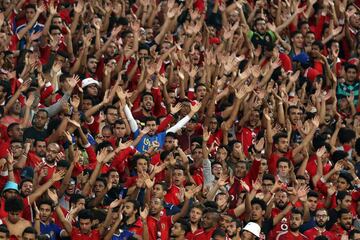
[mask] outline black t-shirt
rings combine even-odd
[[[23,136],[24,142],[27,139],[44,140],[49,136],[49,135],[48,131],[44,129],[44,130],[41,131],[37,130],[33,127],[29,127],[24,130]]]
[[[329,220],[326,225],[326,229],[329,230],[330,230],[333,225],[337,222],[338,216],[338,211],[333,208],[329,210],[328,209],[329,219]]]

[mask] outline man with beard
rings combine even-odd
[[[201,240],[210,239],[212,235],[216,229],[218,225],[219,219],[220,221],[220,216],[218,212],[214,209],[213,209],[210,208],[205,210],[204,215],[201,222],[202,230],[203,231],[199,231],[197,234],[196,233],[193,239],[196,240]]]
[[[200,110],[201,104],[197,104],[191,107],[190,113],[179,121],[174,126],[163,132],[157,133],[156,132],[158,128],[157,119],[153,117],[148,117],[145,122],[146,126],[150,129],[148,133],[142,137],[139,143],[136,148],[140,153],[146,152],[152,146],[155,141],[160,144],[159,148],[162,148],[164,144],[166,134],[169,132],[176,132],[180,129]],[[124,110],[132,131],[134,134],[134,138],[138,137],[140,130],[137,123],[132,114],[130,108],[126,105]]]
[[[326,237],[330,240],[334,240],[335,239],[335,235],[331,232],[326,230],[326,225],[329,220],[329,217],[326,209],[322,208],[317,210],[315,216],[315,226],[312,228],[304,232],[304,235],[310,240],[314,240],[317,236],[321,235]]]
[[[233,217],[230,223],[227,227],[226,232],[228,237],[232,240],[240,240],[240,234],[242,225],[240,221],[238,219],[234,218]]]
[[[236,139],[242,143],[244,152],[245,155],[248,156],[248,150],[251,145],[255,142],[256,137],[260,130],[261,125],[260,116],[261,116],[259,111],[257,110],[251,110],[242,118],[238,125],[239,129],[240,128],[236,134]]]
[[[200,227],[200,222],[202,218],[204,209],[203,208],[201,205],[195,205],[191,208],[189,216],[190,228],[186,235],[186,239],[191,240],[195,237],[194,236],[202,230]]]
[[[174,205],[175,204],[168,203],[165,201],[165,197],[167,193],[167,189],[168,189],[166,182],[161,182],[159,183],[155,183],[152,190],[152,196],[160,199],[164,201],[164,207],[166,210],[166,214],[169,215],[173,215],[179,212],[180,212],[180,208]]]
[[[185,237],[186,233],[190,231],[190,227],[188,223],[185,221],[180,221],[180,220],[176,222],[171,229],[171,233],[170,234],[171,238],[169,239],[176,240],[186,240],[189,239]]]
[[[139,219],[140,203],[135,200],[127,200],[124,204],[123,213],[122,211],[123,217],[123,222],[120,227],[123,231],[129,232],[129,234],[135,234],[140,237],[142,236],[143,232],[143,227],[140,217]]]
[[[251,202],[251,207],[250,216],[248,216],[248,219],[253,222],[257,223],[261,228],[260,237],[261,239],[265,239],[274,225],[274,220],[272,219],[266,219],[265,216],[267,205],[265,201],[257,198],[254,198]]]
[[[291,215],[290,217],[289,230],[278,234],[276,238],[276,240],[303,240],[308,238],[300,232],[299,229],[300,227],[303,223],[303,214],[300,210],[296,209],[292,209]]]
[[[29,179],[25,178],[25,179],[21,181],[20,186],[20,192],[21,196],[25,198],[29,196],[33,191],[33,183],[31,179]]]
[[[347,209],[341,209],[338,213],[338,219],[337,221],[330,230],[335,236],[336,238],[341,239],[347,238],[349,237],[349,233],[352,229],[353,228],[352,223],[352,216],[351,212]]]
[[[293,156],[295,156],[305,147],[303,146],[307,146],[312,139],[315,133],[315,132],[319,125],[319,119],[320,118],[316,117],[311,121],[312,125],[311,128],[309,132],[303,140],[297,147],[293,149],[289,149],[289,143],[287,133],[283,132],[277,133],[273,138],[273,142],[275,150],[272,152],[269,158],[268,163],[269,173],[276,175],[276,170],[278,158],[285,157],[288,159],[293,162]]]
[[[36,212],[35,223],[34,225],[37,230],[38,233],[42,234],[46,234],[49,238],[51,240],[55,240],[61,237],[66,236],[66,232],[58,225],[52,222],[53,207],[53,203],[51,200],[43,199],[38,204],[38,211]]]
[[[161,96],[160,89],[158,88],[152,88],[151,93],[150,92],[146,92],[141,96],[141,100],[140,107],[137,109],[133,110],[133,114],[134,118],[138,120],[143,121],[148,117],[152,116],[159,117],[165,116],[166,112],[166,108],[164,106],[161,102]]]
[[[149,240],[153,240],[157,239],[166,240],[169,238],[169,232],[171,228],[172,223],[177,222],[181,218],[185,216],[188,210],[189,206],[190,199],[193,198],[194,194],[198,192],[201,189],[197,187],[197,188],[185,192],[185,201],[183,206],[180,212],[172,216],[167,216],[164,209],[163,204],[164,203],[161,199],[153,197],[151,200],[150,205],[149,215],[146,219],[148,230]]]

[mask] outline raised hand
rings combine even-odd
[[[113,209],[117,207],[122,204],[123,200],[121,199],[117,199],[113,201],[112,201],[109,206],[110,209]]]
[[[66,171],[64,170],[60,170],[62,171],[59,171],[53,174],[52,176],[52,180],[56,181],[55,182],[59,181],[64,178],[64,177],[66,173]]]
[[[30,94],[28,98],[26,99],[25,106],[27,107],[31,107],[35,99],[35,98],[34,94]]]
[[[326,147],[324,146],[320,148],[316,151],[316,155],[318,159],[321,159],[323,155],[324,155],[326,151]]]
[[[124,143],[121,142],[123,141],[119,141],[119,143],[118,150],[120,151],[129,147],[134,143],[132,142],[134,141],[130,140]]]
[[[72,75],[74,76],[70,79],[67,79],[69,85],[72,91],[73,88],[74,90],[74,88],[78,83],[80,81],[80,77],[77,75]]]
[[[265,140],[263,136],[254,146],[255,150],[258,152],[260,152],[264,149],[265,145]]]
[[[98,163],[102,163],[105,159],[107,155],[108,155],[107,150],[108,149],[105,148],[101,149],[99,153],[98,153],[96,158]]]
[[[142,221],[146,221],[149,213],[149,209],[146,205],[145,208],[142,210],[140,210],[140,216],[142,220]]]
[[[211,134],[207,127],[206,126],[203,130],[203,140],[204,142],[208,142],[209,139]]]
[[[72,99],[70,99],[70,103],[72,107],[76,110],[77,110],[80,104],[80,99],[78,95],[73,95]]]
[[[65,130],[64,135],[69,143],[72,143],[72,136],[70,132],[66,131]]]
[[[84,0],[79,0],[74,8],[75,13],[79,14],[83,11],[84,5]]]
[[[173,107],[174,106],[170,105],[170,112],[173,116],[174,115],[180,111],[182,107],[182,105],[183,104],[179,103],[177,104]]]
[[[49,197],[53,202],[56,206],[58,203],[58,196],[56,192],[57,191],[53,191],[49,189],[48,188],[47,193]]]
[[[190,105],[191,112],[195,114],[196,113],[200,110],[201,106],[201,103],[197,103],[194,105]]]

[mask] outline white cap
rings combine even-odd
[[[85,78],[87,79],[83,79],[82,82],[82,88],[84,88],[89,85],[92,84],[97,84],[95,85],[100,86],[99,83],[99,82],[92,78]]]
[[[242,229],[251,233],[257,237],[260,237],[261,228],[257,223],[253,222],[250,222]]]

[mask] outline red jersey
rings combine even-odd
[[[251,129],[251,128],[246,127],[242,127],[239,132],[236,133],[236,139],[242,143],[244,152],[245,155],[248,156],[248,150],[251,145],[255,143],[255,141],[256,137],[260,130],[260,128]]]
[[[172,216],[167,216],[164,210],[163,210],[160,215],[161,215],[159,220],[158,220],[151,216],[148,216],[147,219],[149,238],[149,240],[160,240],[158,239],[164,240],[168,240],[171,227],[173,223],[172,222]]]
[[[304,235],[308,237],[309,240],[313,240],[318,236],[324,236],[328,238],[330,240],[334,240],[336,239],[335,235],[331,232],[326,230],[325,231],[321,231],[319,228],[315,227],[304,232]]]
[[[269,235],[269,239],[275,239],[276,236],[282,232],[287,231],[289,228],[289,223],[290,215],[291,213],[289,212],[284,218],[280,220],[280,222],[276,224],[270,232]],[[271,217],[274,219],[282,210],[281,210],[278,208],[273,208],[271,213]]]
[[[168,189],[167,193],[164,198],[165,200],[165,202],[170,203],[174,205],[179,205],[180,203],[180,201],[178,197],[177,196],[180,192],[180,188],[174,185],[173,185]]]
[[[289,231],[284,231],[286,232],[279,233],[276,238],[276,240],[307,240],[308,238],[304,235],[299,232],[298,235],[296,235],[293,233]]]
[[[196,240],[210,240],[212,235],[216,228],[216,227],[210,229],[205,231],[206,230],[201,229],[201,231],[200,231],[196,234],[195,235],[193,239]]]
[[[74,227],[72,229],[71,235],[71,239],[74,240],[100,240],[100,234],[99,230],[90,230],[92,231],[88,234],[85,234],[81,233],[79,229]]]
[[[277,153],[275,153],[273,152],[268,160],[268,165],[269,173],[273,175],[276,175],[277,173],[277,161],[282,157],[284,157],[288,159],[293,162],[293,157],[292,150],[291,150],[286,153],[281,155],[280,155]]]

